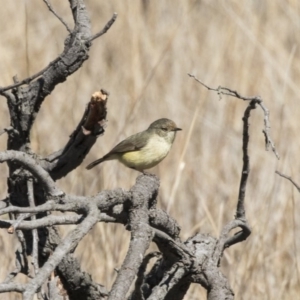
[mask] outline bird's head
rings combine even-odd
[[[170,139],[174,140],[177,131],[183,130],[180,128],[178,128],[174,121],[171,120],[166,118],[161,118],[163,119],[159,119],[150,124],[149,128],[147,129],[151,130],[155,130],[155,132],[159,135],[163,137],[170,137]]]

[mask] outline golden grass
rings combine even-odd
[[[282,158],[278,162],[271,152],[264,151],[264,139],[262,134],[263,116],[259,108],[252,113],[250,150],[251,168],[246,197],[247,218],[253,230],[248,240],[227,250],[221,268],[228,277],[237,299],[298,299],[300,292],[300,218],[299,195],[289,182],[275,175],[276,168],[300,182],[299,136],[300,26],[300,2],[295,0],[239,1],[119,1],[86,1],[91,14],[93,33],[99,31],[115,11],[119,18],[106,35],[95,41],[90,52],[90,58],[79,71],[58,87],[46,100],[36,121],[31,136],[33,149],[43,156],[62,147],[82,115],[85,105],[94,91],[104,87],[111,93],[108,104],[108,125],[105,135],[99,138],[83,165],[57,183],[68,193],[83,195],[94,194],[102,189],[129,188],[134,184],[137,173],[115,162],[108,162],[90,171],[85,171],[84,166],[105,153],[124,137],[144,129],[153,121],[161,117],[172,118],[183,130],[178,135],[171,153],[153,172],[161,178],[159,206],[169,211],[182,227],[182,239],[186,238],[198,231],[210,233],[217,236],[224,224],[234,217],[242,160],[241,144],[242,128],[241,118],[247,103],[225,96],[220,102],[217,95],[208,91],[186,75],[192,73],[212,87],[220,85],[235,89],[244,95],[261,95],[271,112],[272,137]],[[48,10],[42,1],[12,1],[0,0],[0,42],[1,87],[12,83],[12,76],[16,74],[21,79],[42,69],[62,51],[66,30]],[[129,235],[122,226],[99,224],[85,237],[76,252],[84,269],[93,274],[94,279],[110,287],[115,277],[114,268],[119,268],[126,253]],[[2,262],[0,276],[1,281],[13,265],[13,253],[16,248],[16,238],[0,231]],[[67,1],[52,0],[52,4],[60,15],[71,25],[72,21]],[[205,299],[205,290],[194,285],[184,299]],[[3,198],[6,194],[7,166],[1,165],[0,191]],[[1,128],[10,125],[5,100],[1,100]],[[2,151],[6,146],[6,137],[2,134],[0,141]]]

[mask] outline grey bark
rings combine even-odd
[[[8,228],[8,233],[17,233],[21,246],[16,253],[16,267],[0,285],[0,292],[18,292],[23,294],[23,299],[30,300],[44,283],[48,282],[50,299],[59,295],[58,284],[62,284],[66,297],[72,300],[121,299],[157,299],[178,300],[183,299],[191,284],[196,283],[202,285],[207,291],[208,300],[225,299],[233,299],[234,295],[225,276],[221,272],[219,266],[225,249],[246,239],[251,232],[247,222],[244,204],[245,200],[247,181],[250,170],[250,157],[248,152],[249,136],[248,132],[250,113],[258,105],[263,109],[265,128],[263,132],[268,146],[278,155],[269,134],[268,112],[259,97],[244,97],[235,91],[221,87],[214,89],[204,86],[221,94],[233,96],[249,102],[243,118],[243,163],[235,219],[226,224],[218,238],[199,233],[185,241],[180,239],[180,226],[169,214],[156,207],[159,188],[159,180],[155,175],[145,174],[138,176],[136,183],[129,191],[118,189],[107,191],[102,191],[96,195],[84,197],[67,195],[56,186],[56,180],[66,175],[80,165],[98,137],[104,133],[104,125],[107,113],[106,106],[108,95],[105,89],[93,94],[78,124],[66,145],[61,149],[45,157],[41,157],[31,151],[30,144],[30,131],[45,97],[51,93],[56,86],[81,67],[87,56],[92,41],[106,32],[116,19],[116,13],[99,33],[91,36],[90,21],[83,0],[69,0],[75,25],[66,39],[63,53],[40,72],[20,82],[14,77],[15,84],[0,89],[0,95],[6,97],[11,120],[10,126],[1,132],[8,134],[7,151],[0,153],[0,162],[8,162],[9,169],[8,188],[9,197],[0,203],[0,216],[9,213],[12,220],[0,220],[0,228]],[[123,224],[131,233],[129,249],[111,290],[107,291],[101,284],[94,282],[89,274],[82,271],[79,263],[72,254],[80,241],[97,222],[111,222]],[[13,281],[17,273],[23,273],[29,277],[29,271],[27,255],[34,255],[35,273],[26,284],[18,284]],[[55,226],[62,224],[75,224],[76,228],[69,233],[63,240],[59,237]],[[156,243],[160,253],[146,254],[151,242]],[[53,211],[76,213],[74,215],[54,216]],[[151,258],[157,259],[147,274],[147,264]],[[237,227],[242,230],[230,237],[231,231]]]
[[[14,77],[14,85],[0,89],[0,94],[6,97],[11,119],[10,130],[6,130],[8,137],[7,149],[19,152],[14,154],[14,157],[28,154],[24,163],[19,159],[17,164],[15,159],[8,159],[9,170],[8,189],[10,204],[22,207],[28,206],[27,193],[27,173],[23,171],[24,164],[35,178],[34,185],[34,198],[37,206],[44,203],[51,196],[58,196],[62,194],[53,182],[60,177],[64,176],[78,166],[95,142],[98,135],[104,132],[103,127],[97,122],[106,117],[105,103],[103,103],[103,111],[94,124],[86,124],[91,126],[89,134],[83,134],[81,129],[76,129],[70,140],[55,165],[52,160],[51,171],[45,167],[37,169],[41,174],[36,173],[37,166],[43,162],[30,149],[30,131],[42,104],[47,95],[51,93],[57,84],[64,82],[66,78],[79,69],[87,58],[91,44],[89,39],[94,38],[91,34],[89,17],[83,0],[69,0],[74,22],[74,27],[71,33],[66,38],[63,53],[40,72],[20,82]],[[39,266],[43,266],[52,252],[61,241],[53,225],[46,230],[42,228],[38,228]],[[88,277],[78,267],[78,263],[71,255],[68,259],[61,262],[61,276],[64,276],[66,287],[74,281],[75,273],[68,271],[70,262],[77,266],[76,276],[81,272],[82,278]],[[32,251],[32,237],[30,232],[24,231],[26,255],[30,255]],[[77,291],[84,290],[82,299],[90,299],[85,294],[90,293],[89,288],[93,289],[92,284],[84,286],[79,284]],[[84,125],[89,121],[88,116],[84,114],[84,124],[80,123],[79,126]],[[38,214],[37,223],[46,214]],[[97,292],[92,294],[100,299],[101,291]],[[110,25],[105,27],[105,33],[116,18],[115,14],[113,20]],[[91,112],[91,103],[87,108],[86,112]],[[40,179],[44,181],[41,188],[39,183]],[[86,147],[77,147],[80,142]],[[71,166],[64,162],[73,161]],[[64,266],[67,260],[69,265]],[[71,154],[73,160],[69,159]]]

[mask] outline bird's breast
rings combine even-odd
[[[120,161],[127,166],[133,168],[140,170],[148,169],[153,167],[163,160],[167,155],[170,150],[172,143],[169,139],[157,135],[153,135],[145,146],[139,150],[125,153],[120,157]]]

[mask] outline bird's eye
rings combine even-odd
[[[165,127],[160,128],[164,131],[167,131],[167,128]]]

